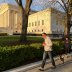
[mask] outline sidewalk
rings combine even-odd
[[[23,66],[22,66],[12,69],[5,71],[3,72],[40,72],[38,70],[41,64],[41,61],[33,63]],[[72,53],[71,53],[66,56],[65,57],[64,55],[65,63],[69,61],[72,61]],[[45,68],[46,71],[50,69],[51,65],[50,60],[48,58]],[[59,58],[58,56],[54,58],[55,61],[57,66],[60,65],[62,65],[62,63]]]
[[[72,72],[72,60],[68,60],[70,61],[66,61],[64,64],[60,63],[62,64],[57,64],[57,61],[56,64],[57,67],[54,69],[49,68],[51,67],[51,64],[47,64],[45,67],[45,70],[42,72]],[[20,71],[23,72],[41,72],[43,71],[39,71],[39,67],[26,71]]]

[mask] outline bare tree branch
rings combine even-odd
[[[70,0],[67,1],[68,9],[70,6]]]
[[[19,0],[15,0],[17,3],[19,6]]]
[[[26,0],[26,7],[25,5],[26,14],[30,13],[29,12],[32,1],[33,0]]]
[[[66,9],[58,0],[57,3],[59,3],[62,7],[64,10],[65,12],[66,10]]]
[[[20,7],[23,8],[22,1],[23,0],[15,0]]]
[[[65,0],[61,0],[64,6],[66,11],[67,11],[67,7],[65,2],[63,1]]]

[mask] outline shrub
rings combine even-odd
[[[3,70],[9,69],[13,67],[19,66],[20,65],[29,63],[34,61],[37,60],[41,59],[43,54],[43,45],[42,47],[41,43],[32,43],[34,44],[26,45],[22,45],[10,46],[6,46],[4,47],[0,46],[0,69]],[[60,42],[57,42],[53,43],[53,54],[56,55],[58,54],[63,47],[63,43],[61,44],[58,43]]]
[[[41,57],[42,55],[42,51],[40,50],[41,46],[41,45],[36,44],[37,46],[32,45],[34,46],[30,45],[32,46],[27,45],[23,45],[11,46],[7,47],[9,46],[4,47],[0,47],[0,69],[4,70],[7,69],[20,65],[23,63],[24,63],[34,60],[36,58],[37,59]],[[36,47],[38,46],[38,48]],[[39,48],[39,46],[40,46],[40,47]],[[40,53],[41,53],[41,54],[40,55]]]
[[[61,41],[56,41],[58,42],[54,42],[53,45],[53,55],[57,55],[65,53],[64,52],[64,43]]]

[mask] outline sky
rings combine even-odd
[[[0,4],[3,3],[7,3],[16,5],[16,4],[15,0],[0,0]]]
[[[33,0],[31,7],[32,10],[40,11],[41,10],[48,8],[48,4],[49,2],[48,1],[50,0]],[[0,4],[3,3],[7,3],[15,5],[16,5],[18,4],[14,1],[16,0],[0,0]],[[56,7],[61,10],[63,9],[58,5],[57,4],[53,7]],[[23,5],[25,6],[25,0],[21,0],[23,1]],[[49,4],[49,6],[50,6],[50,5]]]
[[[0,0],[0,4],[3,3],[7,3],[15,5],[16,5],[18,4],[14,1],[16,0]],[[36,1],[34,0],[33,1],[32,3],[31,9],[39,11],[40,9],[41,11],[41,6],[37,6],[33,5],[33,3]],[[23,5],[25,5],[25,0],[23,0]]]

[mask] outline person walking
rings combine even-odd
[[[65,42],[65,54],[70,53],[71,49],[71,44],[70,46],[71,42],[70,44],[70,39],[66,37],[65,40],[64,44]]]
[[[44,50],[42,63],[40,69],[38,70],[43,71],[44,71],[45,61],[46,63],[46,58],[47,54],[48,54],[52,64],[52,67],[53,69],[57,67],[56,66],[52,55],[52,42],[49,36],[48,37],[46,33],[42,33],[42,37],[44,38],[44,41],[42,45],[44,46]]]

